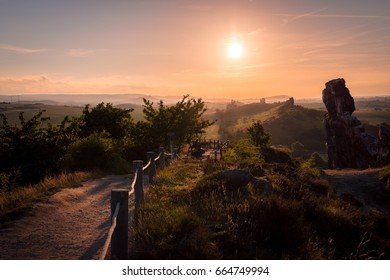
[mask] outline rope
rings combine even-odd
[[[170,153],[165,153],[166,156],[172,156],[174,154]]]
[[[134,176],[133,181],[131,185],[131,189],[129,191],[129,196],[134,193],[135,189],[135,185],[137,180],[138,174],[138,168],[134,174]]]
[[[154,159],[155,161],[159,160],[162,154],[162,151],[159,155],[159,156]]]
[[[143,167],[143,170],[145,170],[150,166],[151,162],[152,159],[150,159],[148,163],[148,164]]]
[[[115,211],[112,217],[111,224],[111,226],[109,230],[107,238],[104,245],[102,253],[100,257],[100,260],[104,260],[107,253],[108,248],[110,244],[112,236],[116,226],[116,222],[119,211],[120,205],[119,201],[116,205]]]

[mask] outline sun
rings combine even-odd
[[[240,44],[238,43],[231,43],[228,47],[227,52],[228,56],[233,59],[237,59],[241,57],[243,50]]]

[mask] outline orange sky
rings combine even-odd
[[[255,98],[284,94],[298,98],[319,97],[326,81],[340,77],[344,77],[353,95],[382,95],[390,93],[390,1],[340,0],[315,1],[307,0],[282,0],[273,2],[260,0],[222,0],[208,1],[172,0],[168,1],[148,0],[139,1],[115,0],[70,0],[66,1],[44,0],[0,0],[0,94],[51,93],[142,93],[160,95],[178,95],[189,94],[206,98],[226,98],[230,99]],[[232,59],[227,54],[227,48],[232,41],[241,44],[244,52],[239,59]]]

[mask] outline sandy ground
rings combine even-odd
[[[378,180],[378,173],[383,169],[352,170],[354,169],[345,169],[341,170],[325,170],[325,172],[328,176],[333,187],[334,187],[338,196],[342,195],[344,193],[350,193],[358,200],[364,204],[363,209],[367,210],[371,208],[376,208],[390,215],[390,206],[389,195],[385,188],[385,183]]]
[[[110,197],[111,189],[118,188],[130,188],[130,180],[123,176],[109,176],[85,182],[81,187],[64,189],[36,205],[21,217],[4,227],[0,228],[0,259],[34,259],[38,260],[55,259],[67,260],[72,259],[98,259],[105,241],[110,225]]]

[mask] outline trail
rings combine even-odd
[[[59,260],[78,259],[98,259],[110,226],[110,194],[112,188],[130,188],[130,179],[122,176],[109,176],[98,179],[89,180],[79,187],[64,189],[36,205],[21,217],[13,221],[5,227],[0,228],[0,259],[25,260],[31,259],[40,260],[55,259]],[[129,206],[131,207],[134,199],[130,197]]]
[[[352,194],[356,199],[363,203],[363,209],[367,210],[371,208],[376,208],[389,215],[390,215],[390,196],[389,191],[385,189],[385,183],[378,180],[378,173],[383,169],[377,168],[379,169],[355,170],[351,169],[337,170],[325,170],[325,172],[328,177],[338,196],[340,196],[344,193]]]

